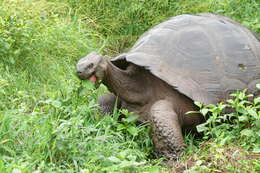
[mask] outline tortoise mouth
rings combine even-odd
[[[87,75],[83,72],[77,72],[77,74],[76,74],[79,79],[82,80],[88,80],[93,76],[95,76],[94,72],[88,75]]]
[[[90,77],[89,76],[87,80],[91,81],[92,83],[96,83],[98,79],[96,75],[94,74],[93,73]]]

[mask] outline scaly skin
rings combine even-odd
[[[112,114],[114,109],[116,105],[115,105],[117,102],[117,107],[121,106],[120,105],[120,102],[114,94],[110,93],[109,94],[105,94],[98,97],[98,102],[100,110],[102,114]]]
[[[151,120],[153,128],[153,135],[152,135],[154,142],[156,150],[156,154],[160,157],[165,157],[169,159],[177,159],[181,152],[184,147],[184,142],[182,134],[182,130],[179,121],[178,116],[172,108],[173,108],[172,103],[166,100],[160,100],[156,102],[155,102],[153,106],[151,108]]]
[[[194,105],[192,100],[180,93],[171,86],[160,79],[154,76],[147,70],[134,64],[128,63],[126,64],[125,68],[120,68],[98,54],[93,53],[88,56],[80,60],[77,65],[77,69],[80,79],[90,79],[93,75],[97,77],[97,79],[102,81],[113,94],[107,94],[99,97],[99,104],[102,113],[112,113],[116,102],[116,95],[121,103],[117,107],[129,110],[139,116],[139,121],[143,122],[147,121],[151,122],[153,129],[152,137],[157,155],[172,160],[177,159],[181,152],[184,146],[182,130],[194,131],[197,125],[203,121],[203,117],[200,115],[185,115],[186,111],[196,110],[196,106]]]

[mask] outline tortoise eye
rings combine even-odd
[[[94,65],[95,64],[91,63],[85,67],[88,69],[90,69],[94,67]]]

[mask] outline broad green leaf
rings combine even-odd
[[[253,150],[254,153],[260,153],[260,147],[255,147]]]
[[[207,114],[209,110],[205,108],[201,109],[200,112],[203,113],[201,114],[205,116]]]
[[[209,128],[204,125],[206,124],[201,124],[196,127],[198,131],[199,132],[203,132],[208,130]]]
[[[128,117],[123,119],[123,121],[128,123],[135,122],[138,118],[138,116],[136,116],[132,115]]]
[[[256,88],[260,89],[260,84],[256,84]]]
[[[229,100],[228,98],[227,103],[231,104],[231,105],[235,103],[234,100],[230,99]]]
[[[134,136],[138,135],[138,128],[134,127],[135,126],[131,126],[127,128],[127,130],[130,134]]]
[[[244,106],[242,107],[238,107],[237,106],[236,111],[242,114],[247,114],[248,113],[245,107]]]
[[[258,97],[254,99],[254,104],[256,104],[260,103],[260,97]]]
[[[256,119],[259,119],[260,117],[259,118],[256,111],[252,109],[249,109],[247,110],[250,115]]]
[[[250,129],[245,129],[240,132],[242,136],[246,136],[251,137],[249,136],[254,136],[254,131]]]
[[[222,145],[222,146],[226,144],[228,140],[229,141],[231,138],[228,136],[226,137],[220,141],[220,145]]]
[[[210,108],[215,108],[216,106],[217,105],[210,104],[205,107]]]
[[[238,96],[239,99],[242,100],[245,98],[245,92],[240,92]]]
[[[117,130],[121,131],[122,130],[127,128],[125,125],[121,124],[120,123],[117,127]]]
[[[220,110],[222,110],[228,106],[225,104],[219,104],[218,106]]]
[[[238,117],[238,120],[241,122],[247,122],[248,120],[248,116],[244,115],[242,115]]]
[[[121,109],[119,112],[124,115],[129,115],[131,113],[126,109]]]
[[[201,105],[203,104],[197,101],[195,101],[194,104],[200,108],[202,108],[203,105]]]
[[[254,122],[254,123],[256,127],[260,127],[260,119],[259,119],[255,121]]]

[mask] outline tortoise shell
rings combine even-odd
[[[153,74],[173,87],[183,94],[192,99],[207,104],[213,104],[225,100],[230,93],[237,89],[247,88],[252,92],[257,92],[256,84],[260,82],[260,47],[259,38],[256,34],[239,24],[224,16],[212,14],[201,14],[197,15],[180,15],[172,18],[154,27],[142,35],[129,52],[122,54],[111,61],[114,62],[124,59],[127,61],[146,68]]]

